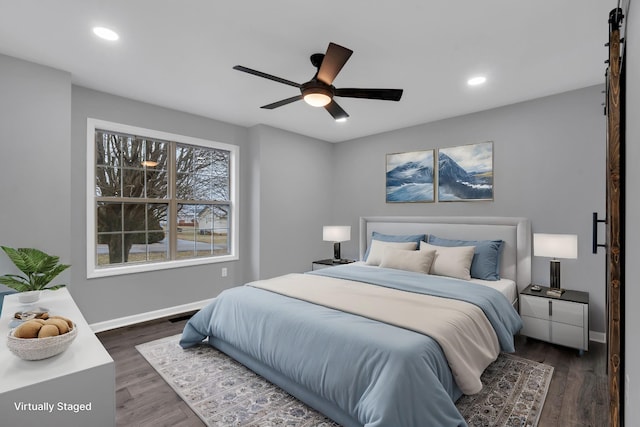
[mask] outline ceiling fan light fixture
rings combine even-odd
[[[323,90],[311,89],[303,95],[304,100],[310,105],[314,107],[323,107],[327,105],[332,101],[332,97]]]

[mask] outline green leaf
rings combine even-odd
[[[5,275],[0,277],[0,283],[17,291],[22,292],[31,290],[28,281],[24,277],[13,275]]]
[[[14,275],[9,275],[0,276],[0,283],[10,287],[20,292],[45,289],[50,282],[63,271],[71,266],[59,263],[59,257],[49,255],[40,250],[32,248],[22,248],[16,249],[8,247],[2,246],[3,250],[16,266],[20,270],[27,276],[25,277]],[[56,289],[65,286],[64,284],[57,284],[46,289]]]
[[[22,253],[17,250],[13,248],[2,246],[2,248],[17,268],[23,272],[28,274],[28,268],[24,261]]]

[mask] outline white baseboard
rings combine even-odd
[[[602,343],[606,343],[606,333],[602,332],[597,332],[589,330],[589,340],[592,341]]]
[[[201,309],[214,300],[212,299],[208,299],[190,303],[133,315],[114,319],[90,324],[91,329],[96,333],[131,325],[173,315],[179,314]]]

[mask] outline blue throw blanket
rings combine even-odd
[[[304,398],[291,390],[293,394],[337,421],[349,426],[388,427],[467,426],[453,403],[460,395],[440,346],[429,337],[404,329],[248,286],[243,286],[225,291],[187,322],[180,343],[185,348],[196,344],[209,336],[213,342],[221,341],[231,346],[247,360],[256,361],[305,390]],[[318,270],[314,274],[351,276],[358,281],[381,281],[387,286],[418,289],[421,294],[425,285],[411,282],[425,276],[413,273],[396,283],[397,270],[364,268],[355,266]],[[457,295],[459,299],[470,298],[484,310],[494,311],[492,323],[501,323],[500,329],[508,331],[520,326],[513,316],[500,312],[503,308],[519,318],[514,309],[499,292],[494,291],[474,297],[468,288],[469,284],[462,282],[464,296]],[[440,287],[456,287],[459,281],[444,279]],[[363,277],[371,274],[358,271],[363,269],[387,276]],[[501,303],[492,300],[504,300],[507,306],[501,308]],[[506,325],[502,318],[512,319]]]

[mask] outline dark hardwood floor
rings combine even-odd
[[[114,360],[116,372],[116,422],[118,426],[155,427],[174,427],[206,426],[199,418],[155,371],[135,348],[136,345],[181,333],[187,318],[179,319],[181,315],[143,323],[96,334]]]
[[[589,342],[589,351],[580,357],[577,350],[570,349],[517,335],[516,340],[516,355],[553,366],[554,372],[539,423],[539,427],[576,427],[581,426],[604,427],[608,425],[608,383],[606,371],[606,345],[602,343]]]
[[[96,334],[115,361],[116,375],[116,418],[118,426],[163,426],[172,427],[205,426],[202,422],[165,382],[136,350],[134,345],[181,333],[187,317],[176,316]],[[604,344],[590,342],[590,351],[579,357],[578,351],[518,336],[516,340],[516,355],[554,366],[554,374],[539,423],[540,427],[568,427],[585,426],[602,427],[608,425],[608,384],[605,370],[606,348]]]

